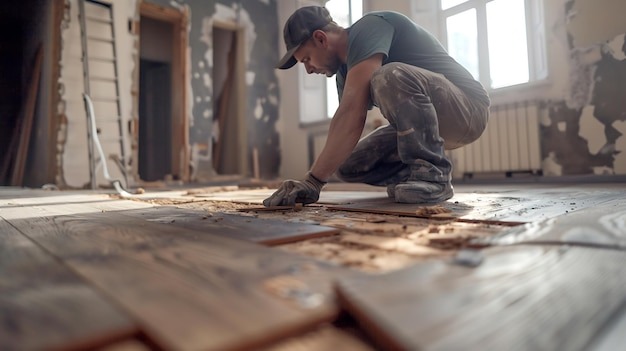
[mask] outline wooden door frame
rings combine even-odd
[[[139,17],[145,17],[170,23],[174,26],[174,32],[172,52],[172,75],[171,79],[172,91],[172,143],[172,171],[179,176],[180,180],[186,182],[190,180],[189,164],[189,128],[187,98],[187,57],[188,35],[187,31],[189,14],[186,10],[180,11],[173,8],[164,7],[144,1],[138,1],[138,8]],[[138,172],[138,147],[132,153],[137,162],[134,162],[133,170],[136,180],[140,179]],[[139,50],[134,63],[137,67],[134,79],[138,88],[140,57]],[[135,131],[133,134],[134,144],[138,146],[139,115],[134,124]],[[134,97],[134,105],[139,107],[139,92]],[[141,35],[138,23],[136,29],[139,39]]]
[[[50,89],[49,111],[48,148],[48,159],[47,178],[52,182],[60,185],[58,172],[59,166],[57,162],[58,142],[58,137],[60,121],[63,116],[59,116],[58,106],[61,99],[60,92],[59,82],[61,66],[62,29],[65,12],[69,10],[63,0],[54,0],[51,6],[52,12],[52,34],[51,67],[50,71],[51,77],[49,89]]]
[[[238,140],[237,142],[240,146],[238,154],[238,161],[239,176],[245,177],[250,175],[249,168],[249,160],[247,128],[248,123],[246,109],[247,105],[245,76],[246,72],[246,45],[245,28],[235,23],[217,20],[213,20],[213,28],[218,28],[234,32],[236,42],[235,63],[234,71],[235,77],[235,86],[233,90],[237,101],[233,104],[235,109],[233,113],[237,119],[237,129]]]

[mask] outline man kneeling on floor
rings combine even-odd
[[[449,55],[435,37],[402,14],[386,11],[368,13],[350,27],[343,28],[334,23],[325,7],[311,6],[297,9],[284,25],[284,36],[287,52],[276,68],[287,69],[300,62],[305,66],[308,74],[317,73],[331,77],[336,74],[340,103],[332,119],[326,143],[321,153],[303,180],[285,180],[273,195],[263,201],[265,206],[291,205],[298,203],[310,204],[318,201],[320,192],[330,177],[335,174],[345,182],[358,182],[387,187],[388,196],[400,203],[438,203],[449,199],[454,195],[451,180],[452,165],[443,150],[457,148],[475,141],[485,130],[489,114],[489,97],[483,86],[464,68]],[[365,123],[367,110],[376,105],[390,124],[377,129],[359,141]]]

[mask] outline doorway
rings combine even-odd
[[[62,1],[24,0],[16,2],[0,1],[0,100],[0,185],[29,186],[37,186],[55,181],[56,163],[56,115],[58,64],[55,60],[59,58]]]
[[[212,165],[218,175],[233,175],[248,176],[247,162],[248,158],[247,135],[245,107],[246,105],[244,76],[245,72],[244,47],[244,33],[242,29],[231,24],[215,22],[213,28],[213,67],[212,71],[213,77],[213,130],[212,153]]]
[[[188,181],[189,171],[187,125],[185,97],[185,81],[186,29],[186,15],[178,11],[143,2],[140,6],[139,88],[138,104],[139,108],[136,170],[140,180],[145,181],[174,180]]]

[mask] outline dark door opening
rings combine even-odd
[[[174,33],[174,26],[168,22],[142,16],[140,31],[140,59],[139,110],[138,171],[140,179],[144,181],[152,181],[163,180],[169,177],[177,179],[177,173],[172,162],[172,150],[173,146],[172,137],[174,110],[173,112],[172,65],[172,52]]]
[[[139,113],[141,117],[139,128],[139,174],[141,179],[147,181],[163,180],[171,171],[171,153],[172,149],[171,132],[171,64],[162,62],[140,59],[140,92]]]
[[[54,40],[49,29],[53,5],[43,0],[26,0],[15,2],[0,2],[0,78],[0,185],[38,185],[53,179],[49,156],[51,130],[49,126],[50,84],[51,74],[49,61]]]

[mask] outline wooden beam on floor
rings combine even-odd
[[[602,332],[615,313],[626,303],[626,252],[575,247],[510,246],[487,249],[481,253],[482,264],[476,259],[477,268],[446,262],[429,262],[384,275],[342,279],[337,285],[339,302],[385,350],[505,350],[515,346],[520,350],[583,350]]]
[[[490,238],[479,238],[472,242],[482,245],[538,244],[575,245],[626,250],[626,203],[622,197],[581,211],[571,212],[553,219],[535,222],[522,227],[510,229]]]
[[[42,249],[0,217],[0,350],[49,350],[92,349],[137,334],[139,326],[116,306],[108,301],[97,291],[78,275]]]
[[[184,209],[166,206],[152,208],[124,211],[123,215],[154,222],[157,222],[183,229],[190,229],[211,235],[220,236],[250,241],[270,246],[279,245],[309,239],[335,235],[339,233],[338,229],[326,226],[294,222],[286,222],[281,220],[261,219],[250,216],[243,216],[221,213],[210,213],[203,211]]]
[[[191,350],[206,349],[235,350],[258,347],[307,330],[336,318],[338,311],[331,286],[335,278],[358,274],[345,269],[251,243],[129,217],[116,211],[50,216],[24,215],[24,207],[3,209],[2,216],[24,234],[57,257],[118,304],[138,322],[143,332],[161,348],[176,350]],[[62,205],[56,205],[55,211],[62,212]]]

